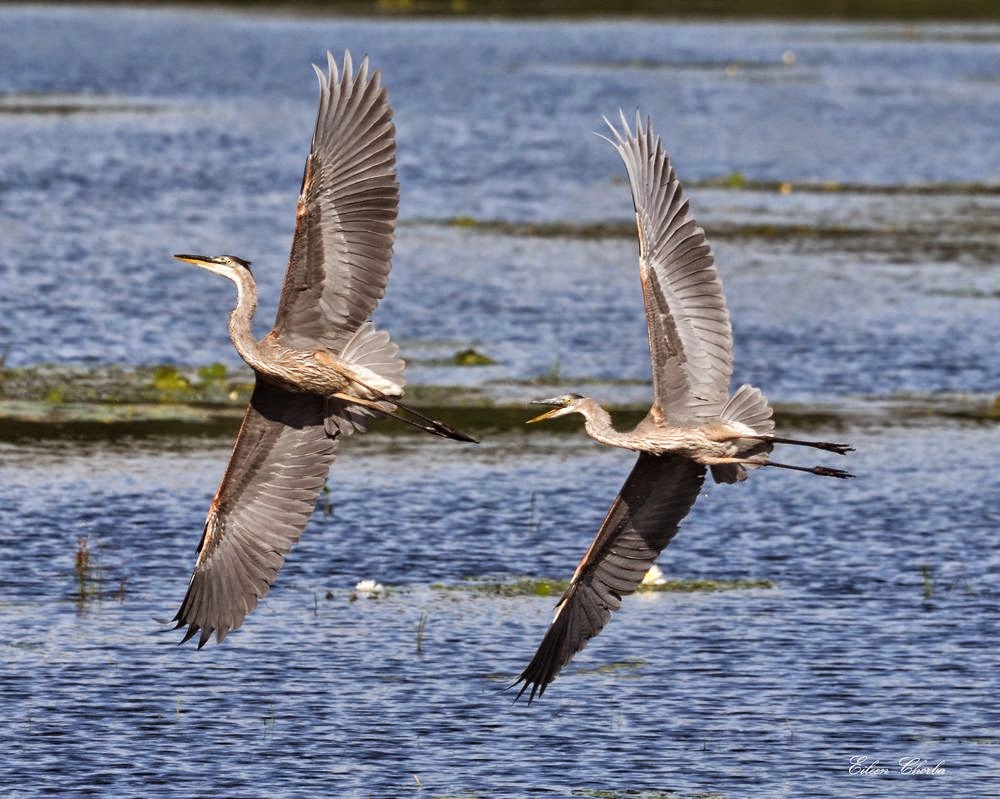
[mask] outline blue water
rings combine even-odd
[[[636,595],[534,706],[512,705],[504,687],[529,658],[551,615],[553,598],[505,598],[431,589],[471,574],[569,576],[632,460],[577,437],[509,436],[457,456],[447,442],[369,437],[353,441],[330,475],[332,515],[317,512],[267,600],[223,646],[182,647],[152,619],[171,615],[186,583],[205,507],[227,456],[228,441],[209,448],[98,445],[68,452],[63,445],[0,451],[0,556],[6,564],[1,618],[5,708],[0,744],[8,755],[0,774],[10,796],[33,796],[58,785],[62,796],[145,793],[185,797],[208,792],[278,796],[569,796],[575,790],[649,789],[728,796],[985,796],[998,789],[998,622],[997,471],[1000,430],[960,427],[851,433],[859,479],[847,484],[795,474],[757,473],[744,485],[712,487],[702,496],[661,563],[672,577],[769,578],[775,588],[710,594]],[[108,597],[77,603],[73,562],[78,535],[87,535]],[[941,776],[914,778],[897,773],[902,756],[945,762]],[[868,754],[894,770],[886,777],[850,775],[850,757]],[[387,598],[350,600],[351,588],[362,578],[376,578],[390,589]],[[425,613],[425,632],[417,652],[418,626]]]
[[[171,252],[233,252],[254,261],[262,296],[259,329],[264,333],[273,317],[292,233],[296,193],[315,113],[316,85],[308,63],[323,61],[327,49],[370,53],[383,74],[396,112],[402,201],[394,273],[376,320],[391,330],[412,362],[411,381],[441,383],[528,380],[556,371],[571,378],[647,379],[648,363],[632,240],[539,239],[485,234],[442,224],[457,216],[500,221],[629,221],[631,207],[617,155],[591,132],[602,128],[601,115],[642,107],[663,135],[683,180],[693,183],[737,173],[750,180],[811,181],[898,187],[942,182],[1000,186],[1000,27],[658,22],[394,22],[148,11],[4,9],[0,29],[0,282],[0,350],[12,366],[42,362],[239,364],[224,330],[233,287],[171,260]],[[697,217],[712,231],[763,223],[854,230],[857,236],[721,236],[713,238],[735,323],[738,380],[752,378],[778,399],[825,399],[843,395],[996,391],[998,195],[737,192],[690,188]],[[441,370],[432,363],[472,344],[501,363],[495,370]]]
[[[772,580],[773,589],[635,596],[535,705],[512,705],[505,687],[533,654],[555,600],[437,590],[471,576],[568,578],[628,471],[632,457],[577,436],[509,433],[475,447],[374,433],[348,441],[330,475],[329,513],[318,510],[268,598],[223,646],[183,647],[153,619],[171,617],[187,583],[206,509],[232,447],[228,439],[0,446],[0,787],[4,796],[597,796],[850,796],[977,797],[1000,794],[998,617],[999,428],[936,422],[830,432],[856,445],[851,483],[762,469],[742,486],[709,486],[660,563],[670,577]],[[503,222],[628,222],[630,206],[617,155],[594,135],[602,114],[642,106],[662,133],[716,250],[734,321],[738,380],[753,380],[774,399],[837,402],[900,395],[998,391],[1000,196],[1000,26],[651,22],[395,22],[172,11],[0,7],[0,33],[0,353],[8,364],[237,364],[225,331],[232,286],[172,261],[174,251],[231,252],[253,260],[262,291],[261,331],[273,315],[293,225],[295,195],[316,107],[310,64],[330,49],[371,53],[390,90],[398,127],[402,205],[394,271],[377,319],[401,342],[415,382],[480,384],[519,398],[539,391],[517,381],[645,380],[649,362],[631,239],[539,238],[448,225],[456,215]],[[889,187],[891,192],[732,191],[703,184],[736,172],[753,181],[811,181]],[[86,536],[101,595],[79,599],[73,559]],[[471,344],[498,359],[498,366],[472,371],[434,363]],[[389,587],[386,598],[351,600],[352,586],[369,577]],[[899,759],[915,757],[943,770],[925,777],[900,773]],[[888,774],[851,774],[851,757],[877,759]],[[974,183],[977,190],[899,191],[935,183]],[[745,225],[789,226],[799,232],[764,236]]]

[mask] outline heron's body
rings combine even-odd
[[[760,432],[742,423],[720,418],[708,424],[692,420],[690,425],[670,422],[656,407],[629,432],[619,431],[613,427],[610,414],[593,399],[582,397],[574,410],[584,416],[584,427],[589,436],[602,443],[634,451],[660,455],[679,455],[704,465],[711,465],[761,451]]]
[[[259,341],[251,332],[257,304],[257,288],[247,261],[233,256],[175,256],[233,281],[238,297],[229,319],[229,333],[239,354],[256,374],[255,387],[226,472],[209,509],[190,586],[175,617],[177,627],[188,626],[184,641],[200,632],[199,648],[215,634],[219,641],[239,625],[270,588],[287,554],[309,520],[342,436],[367,429],[373,419],[388,414],[433,434],[464,441],[474,440],[401,404],[405,364],[386,332],[376,330],[369,319],[384,292],[389,272],[398,202],[393,117],[377,71],[369,75],[366,58],[355,74],[350,54],[345,52],[342,72],[329,54],[327,72],[317,69],[320,85],[320,107],[298,199],[295,234],[274,328]]]
[[[647,416],[631,431],[616,431],[607,412],[593,399],[572,393],[536,402],[555,407],[531,422],[573,413],[582,414],[587,434],[598,442],[639,452],[639,458],[581,562],[533,659],[518,678],[530,699],[542,694],[561,669],[607,623],[625,595],[634,592],[697,499],[708,469],[718,483],[744,481],[750,468],[770,466],[841,478],[851,476],[843,470],[820,466],[806,467],[773,462],[769,457],[776,443],[808,446],[843,454],[852,449],[846,445],[775,437],[771,407],[759,389],[744,384],[730,395],[733,347],[729,315],[711,248],[702,230],[690,214],[683,191],[659,138],[637,117],[634,134],[622,114],[622,132],[610,125],[615,140],[607,139],[621,155],[627,169],[638,228],[640,281],[646,314],[653,381],[653,403]]]

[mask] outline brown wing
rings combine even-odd
[[[634,135],[621,113],[624,135],[605,119],[617,140],[612,142],[626,164],[636,214],[640,247],[640,273],[647,317],[655,402],[672,418],[716,419],[727,400],[732,370],[732,336],[729,316],[713,253],[704,232],[689,212],[689,204],[659,137],[654,135],[648,118],[645,127],[637,114]]]
[[[622,597],[635,591],[649,568],[676,533],[679,525],[696,500],[704,479],[705,467],[680,456],[658,456],[641,452],[636,464],[608,513],[591,546],[578,566],[570,585],[557,607],[555,616],[532,660],[514,684],[524,682],[518,696],[530,689],[529,702],[542,694],[566,663],[603,629],[613,612],[620,607]]]
[[[312,513],[334,457],[336,442],[324,432],[323,398],[311,395],[291,393],[258,379],[225,475],[209,510],[194,572],[186,595],[175,618],[177,628],[188,626],[183,642],[200,632],[199,649],[215,634],[220,643],[229,630],[238,628],[271,586],[289,549],[299,538]]]
[[[284,286],[273,331],[284,345],[298,349],[325,348],[338,353],[372,312],[383,295],[389,274],[399,193],[396,175],[394,127],[387,92],[381,86],[378,70],[369,75],[366,57],[355,76],[350,53],[345,53],[342,73],[328,53],[328,75],[316,68],[320,84],[320,107],[297,206],[297,224]]]

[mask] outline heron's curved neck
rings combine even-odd
[[[578,405],[578,412],[584,416],[586,431],[590,437],[604,444],[632,449],[632,444],[627,434],[617,431],[613,426],[610,414],[598,403],[592,399],[588,399]]]
[[[231,278],[237,287],[237,302],[229,318],[229,329],[231,338],[236,349],[240,355],[250,366],[255,368],[260,361],[260,350],[259,345],[252,332],[252,322],[257,306],[257,292],[255,283],[251,274],[244,270],[233,274]]]

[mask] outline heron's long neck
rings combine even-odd
[[[235,274],[232,278],[237,288],[237,302],[229,318],[229,327],[230,335],[235,347],[242,358],[252,367],[256,368],[256,364],[260,362],[260,352],[259,345],[252,332],[252,322],[257,306],[257,292],[255,283],[248,271]]]
[[[595,401],[591,399],[579,406],[579,412],[584,416],[586,432],[594,439],[607,445],[630,448],[632,443],[627,434],[617,431],[613,426],[610,414]]]

